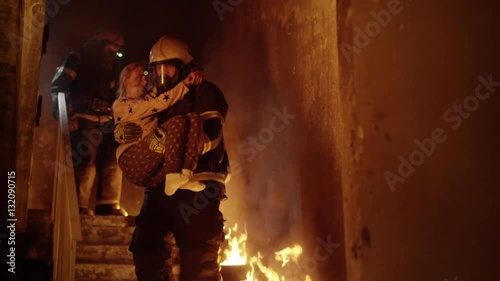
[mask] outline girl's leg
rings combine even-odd
[[[143,138],[140,142],[126,150],[120,157],[119,164],[128,180],[134,184],[141,186],[147,186],[152,187],[164,184],[166,173],[179,174],[181,170],[187,131],[187,126],[185,118],[181,116],[177,116],[164,123],[159,127],[154,129],[150,134]]]
[[[196,167],[198,159],[198,149],[201,135],[203,131],[201,119],[198,113],[193,112],[186,115],[186,119],[189,126],[189,129],[187,133],[187,140],[185,150],[183,169],[194,171]]]
[[[125,177],[132,183],[139,186],[149,186],[149,179],[154,176],[163,165],[164,161],[164,157],[162,154],[156,153],[149,148],[147,137],[142,140],[125,151],[119,158],[118,163]]]
[[[169,195],[173,194],[178,188],[189,180],[189,177],[182,174],[181,171],[183,167],[183,158],[185,153],[186,147],[188,128],[187,121],[184,116],[175,116],[160,126],[166,130],[166,137],[164,157],[165,157],[165,163],[162,169],[165,173],[164,179],[165,181],[165,193]]]
[[[199,114],[193,112],[186,115],[185,117],[189,125],[189,130],[188,132],[184,158],[183,168],[182,172],[189,178],[189,181],[179,187],[179,189],[188,189],[194,191],[200,191],[205,189],[205,184],[199,181],[194,180],[192,176],[193,172],[196,168],[199,154],[199,145],[201,141],[201,137],[203,132],[202,122]]]
[[[170,119],[159,127],[166,129],[167,135],[166,133],[165,152],[165,168],[168,173],[180,173],[182,166],[182,159],[185,151],[185,147],[187,139],[187,131],[188,131],[186,119],[181,116],[177,116]]]

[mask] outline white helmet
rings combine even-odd
[[[163,36],[155,43],[151,49],[149,59],[150,64],[155,63],[164,62],[172,60],[179,60],[186,65],[192,62],[193,58],[190,53],[190,49],[188,45],[182,41],[168,36]]]
[[[160,93],[168,90],[184,79],[188,75],[193,64],[193,56],[191,55],[189,46],[181,40],[167,36],[163,36],[152,46],[149,57],[150,71],[150,82],[152,87],[156,87],[158,93]],[[173,66],[177,69],[177,73],[172,77],[167,73],[165,65]]]

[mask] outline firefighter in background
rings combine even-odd
[[[98,180],[95,214],[100,215],[114,215],[127,216],[126,211],[119,206],[122,186],[122,173],[117,164],[115,154],[117,145],[113,136],[114,123],[112,119],[111,106],[116,97],[116,81],[119,71],[117,64],[117,57],[124,43],[122,34],[114,30],[102,30],[93,36],[91,40],[77,51],[70,52],[58,68],[51,85],[51,93],[54,104],[54,117],[58,118],[57,94],[61,92],[65,93],[67,108],[76,184],[78,191],[78,201],[80,214],[94,215],[93,211],[89,209],[89,201],[95,180]]]
[[[168,110],[158,114],[158,125],[176,116],[195,112],[199,114],[203,123],[203,130],[197,166],[193,173],[193,179],[203,184],[205,188],[200,190],[198,183],[191,185],[191,180],[171,194],[166,194],[163,183],[157,186],[146,186],[142,208],[136,222],[136,227],[130,247],[133,254],[138,281],[164,281],[171,280],[167,261],[170,254],[164,238],[168,231],[172,231],[180,251],[181,269],[181,281],[217,281],[221,280],[218,252],[224,239],[223,228],[223,216],[219,209],[221,200],[225,198],[225,183],[228,172],[228,160],[223,137],[223,127],[228,107],[224,96],[216,85],[205,80],[200,84],[191,88],[188,93]],[[153,45],[150,54],[150,74],[157,93],[167,91],[184,79],[195,66],[187,45],[183,42],[165,35]],[[132,124],[117,125],[115,136],[116,140],[123,143],[137,141],[137,127]],[[161,139],[151,140],[150,148],[159,147]]]

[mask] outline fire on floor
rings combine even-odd
[[[303,251],[302,246],[297,244],[274,252],[274,259],[264,255],[259,251],[254,256],[248,255],[247,248],[248,233],[246,229],[242,230],[238,228],[238,223],[232,227],[227,229],[226,240],[228,244],[228,248],[224,250],[225,259],[222,263],[222,274],[225,281],[284,281],[288,280],[292,281],[313,281],[309,275],[302,273],[299,264],[299,259]]]

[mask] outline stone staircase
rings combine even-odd
[[[108,216],[89,216],[81,215],[81,221],[82,233],[83,239],[77,245],[75,276],[76,281],[136,281],[133,262],[132,255],[128,250],[128,246],[131,240],[134,229],[133,222],[135,219],[132,217]]]
[[[75,274],[75,281],[136,281],[132,256],[128,249],[135,227],[135,217],[105,216],[92,216],[80,215],[83,240],[77,243]],[[22,280],[51,280],[51,270],[47,263],[51,258],[51,235],[50,210],[29,210],[28,214],[27,235],[24,241],[29,249],[25,259],[37,265],[43,265],[42,272],[36,267],[26,267],[26,274],[32,277]],[[179,250],[176,246],[175,239],[170,232],[165,238],[165,242],[171,247],[171,258],[169,262],[172,272],[172,281],[180,281],[180,263]],[[224,279],[231,280],[231,273],[223,267]]]
[[[136,281],[132,256],[128,249],[135,226],[135,217],[103,216],[92,216],[80,215],[83,240],[77,243],[75,274],[75,281]],[[51,235],[50,210],[29,210],[28,214],[27,235],[25,240],[28,250],[25,259],[36,265],[44,265],[43,272],[35,267],[26,267],[26,275],[32,276],[22,280],[51,280],[51,270],[47,263],[51,258]],[[180,268],[179,250],[176,246],[174,236],[170,234],[165,237],[165,242],[170,245],[172,258],[169,262],[172,268],[172,281],[179,281]]]

